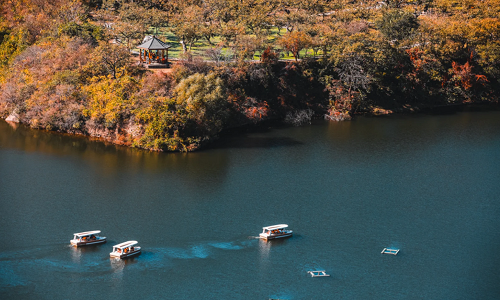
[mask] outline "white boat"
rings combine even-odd
[[[398,254],[400,250],[399,249],[391,248],[384,248],[381,253],[384,254],[389,254],[396,255]]]
[[[105,243],[106,241],[106,237],[102,237],[97,235],[102,231],[91,231],[78,233],[74,233],[74,238],[69,242],[74,246],[82,246],[96,244]]]
[[[327,271],[323,270],[319,270],[315,271],[308,271],[308,272],[311,276],[312,277],[329,277],[330,275],[325,272]]]
[[[110,256],[114,258],[119,258],[121,259],[129,257],[135,255],[139,254],[141,251],[141,247],[137,246],[135,246],[139,243],[136,241],[126,241],[128,242],[121,243],[117,245],[113,246],[113,252],[110,253]]]
[[[276,225],[265,227],[263,227],[263,232],[258,236],[261,238],[267,240],[282,238],[288,237],[292,236],[293,232],[292,230],[285,229],[289,226],[286,224],[278,224],[280,225]]]

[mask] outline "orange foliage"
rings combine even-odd
[[[265,101],[258,103],[254,106],[246,108],[245,110],[245,114],[249,119],[254,120],[260,120],[265,117],[267,116],[269,110],[269,106],[266,101]]]
[[[277,53],[274,51],[272,51],[270,47],[267,47],[265,51],[262,53],[261,58],[261,62],[266,63],[272,63],[278,61],[279,57]]]
[[[421,57],[422,57],[423,51],[418,48],[413,48],[406,50],[406,51],[409,56],[411,61],[412,61],[413,65],[417,71],[421,69],[423,64],[423,61]]]
[[[243,113],[245,117],[257,123],[266,117],[267,117],[269,110],[269,104],[265,101],[259,101],[255,98],[247,97],[243,100],[242,97],[234,94],[230,94],[228,99],[234,103],[237,109]]]
[[[329,92],[330,96],[330,103],[328,111],[328,118],[332,120],[338,121],[351,119],[350,113],[353,108],[353,103],[357,98],[359,96],[359,92],[354,92],[352,91],[348,92],[339,80],[332,80],[331,84],[328,87]]]
[[[473,57],[473,53],[471,53],[469,59],[465,64],[461,65],[455,62],[456,61],[452,62],[452,68],[451,72],[456,86],[460,86],[466,90],[471,89],[476,83],[483,84],[489,81],[487,79],[485,75],[473,74],[472,69],[471,61]]]
[[[311,38],[306,33],[299,31],[292,31],[294,32],[288,33],[281,38],[279,42],[286,50],[292,52],[296,61],[299,57],[299,52],[303,49],[311,46],[312,42]]]

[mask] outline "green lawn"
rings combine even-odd
[[[171,45],[171,48],[169,50],[169,58],[180,58],[183,52],[182,47],[178,38],[167,28],[161,28],[156,36],[165,42]],[[213,47],[221,41],[220,37],[217,36],[213,38],[212,37],[211,41],[213,45],[210,45],[206,39],[202,39],[194,43],[192,47],[191,52],[194,56],[198,56],[207,59],[205,55],[205,51],[211,47]],[[279,37],[277,28],[273,27],[269,32],[267,39],[270,45],[276,45],[276,41]],[[308,57],[313,57],[314,53],[311,49],[305,50],[305,49],[300,52],[300,58]],[[290,54],[290,55],[284,50],[280,59],[289,60],[294,60],[295,58]],[[257,50],[253,57],[254,60],[260,60],[260,54]],[[282,29],[280,34],[284,35],[286,31]],[[228,50],[227,48],[222,50]]]

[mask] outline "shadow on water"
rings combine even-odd
[[[176,174],[176,179],[186,184],[192,184],[194,188],[198,188],[208,180],[210,184],[223,182],[229,162],[227,156],[216,153],[199,152],[193,153],[173,153],[155,152],[134,148],[116,145],[87,137],[32,129],[22,124],[10,124],[0,119],[0,150],[7,150],[11,149],[29,153],[44,154],[56,157],[64,157],[75,158],[79,161],[84,161],[89,167],[98,169],[99,174],[106,178],[113,178],[117,175],[123,174],[123,170],[132,173],[144,172],[154,174],[163,173],[167,170]],[[193,181],[193,176],[199,179]]]
[[[500,111],[500,105],[497,103],[487,103],[483,104],[471,104],[465,105],[461,104],[451,105],[446,105],[426,108],[422,109],[422,113],[430,115],[451,115],[463,112],[483,112]]]
[[[239,148],[267,148],[288,147],[293,146],[302,145],[303,143],[288,137],[258,137],[240,136],[236,138],[234,136],[230,137],[227,137],[213,143],[208,149],[216,149]]]

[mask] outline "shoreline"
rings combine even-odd
[[[349,122],[359,116],[372,118],[383,117],[387,117],[406,116],[423,114],[424,115],[447,115],[464,112],[477,112],[500,111],[500,103],[485,102],[483,103],[475,103],[455,104],[431,106],[409,108],[382,114],[370,113],[368,112],[355,114],[351,120],[336,121],[326,120],[329,122]],[[71,137],[79,137],[91,141],[97,141],[108,145],[112,145],[158,153],[173,153],[181,151],[165,151],[143,148],[134,146],[132,142],[123,139],[125,129],[115,129],[115,138],[111,138],[111,131],[106,129],[108,137],[88,134],[81,132],[51,131],[53,130],[31,128],[28,124],[19,122],[6,121],[7,118],[0,118],[15,129],[20,125],[32,130],[38,130],[47,133]],[[251,123],[224,129],[215,137],[205,142],[196,150],[186,152],[198,152],[218,147],[214,144],[222,138],[233,137],[248,133],[263,132],[273,128],[286,127],[293,127],[294,125],[285,123],[283,119],[274,118],[265,120],[255,124]],[[323,115],[315,115],[311,120],[319,120],[324,118]],[[307,126],[307,124],[299,125],[300,126]]]

